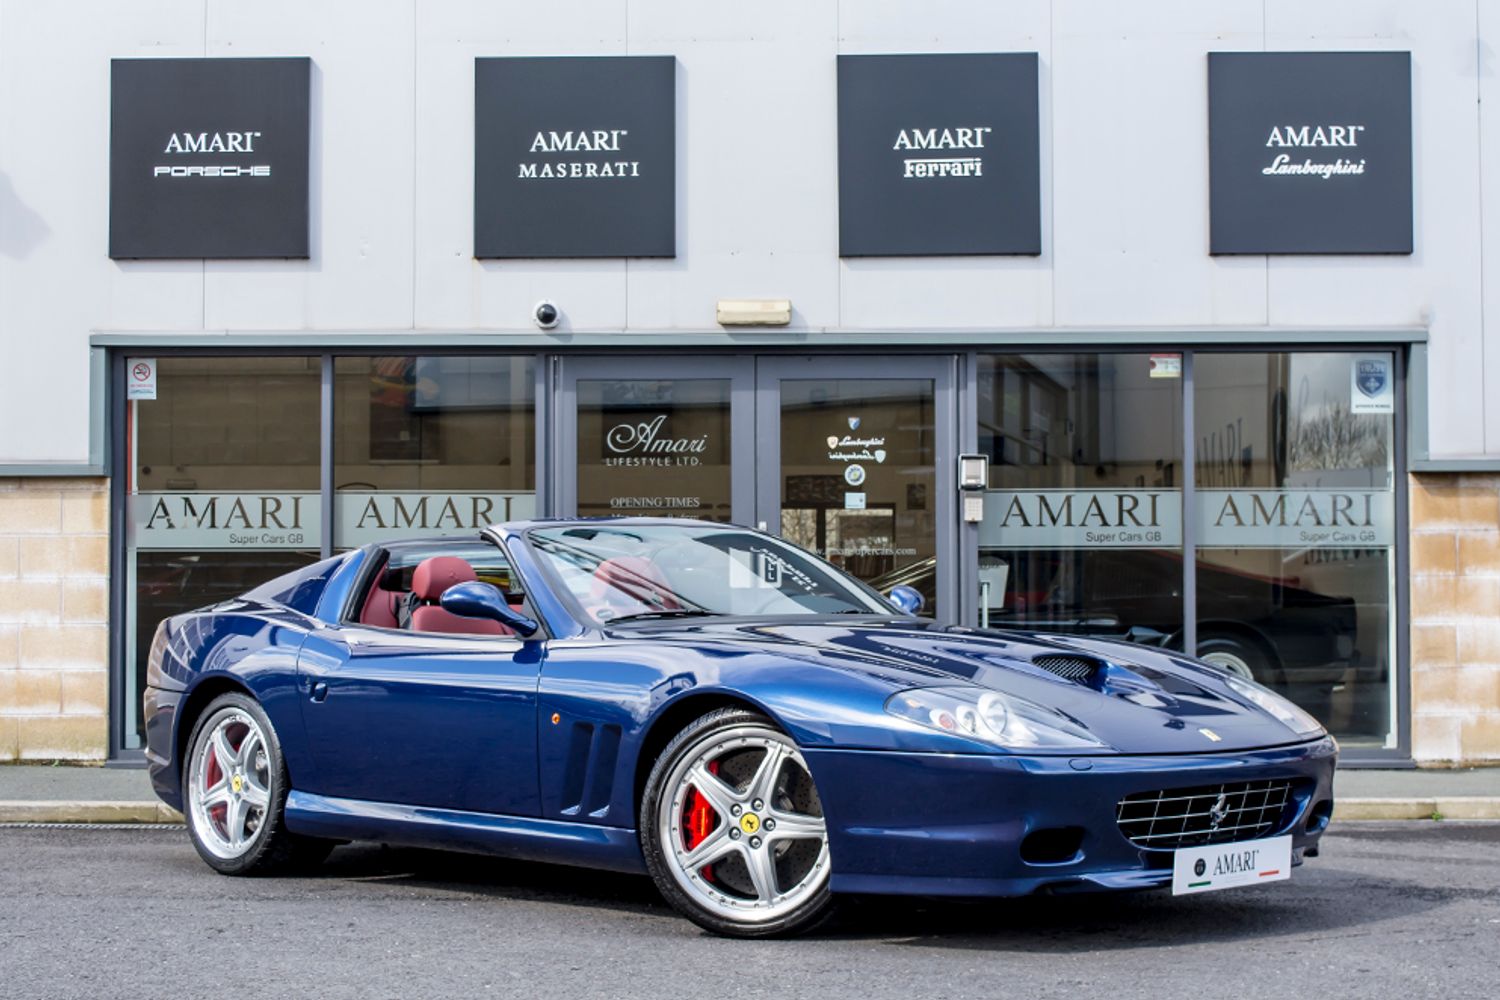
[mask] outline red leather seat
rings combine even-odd
[[[397,628],[399,625],[396,611],[398,592],[384,588],[383,583],[389,560],[383,555],[377,578],[370,590],[361,612],[359,620],[363,624],[387,628]]]
[[[438,604],[443,591],[456,584],[473,581],[478,578],[470,564],[461,558],[450,556],[435,556],[422,561],[413,572],[412,591],[423,604],[413,610],[409,630],[416,632],[487,635],[513,635],[512,630],[491,619],[465,617],[450,613]]]

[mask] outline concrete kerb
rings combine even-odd
[[[0,823],[139,824],[179,824],[184,821],[182,815],[164,803],[137,801],[50,801],[32,800],[0,802]]]
[[[1433,819],[1474,820],[1500,820],[1500,796],[1453,796],[1447,797],[1401,799],[1373,798],[1348,798],[1336,799],[1333,820],[1410,820]]]

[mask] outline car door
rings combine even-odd
[[[507,637],[403,633],[359,626],[321,628],[308,637],[299,656],[305,729],[316,770],[307,783],[294,776],[294,786],[322,795],[510,815],[537,815],[536,691],[544,644]]]
[[[546,646],[540,634],[528,640],[510,636],[418,632],[347,621],[314,629],[302,646],[298,666],[304,723],[314,767],[311,775],[293,775],[294,787],[320,795],[507,815],[538,816],[537,733],[537,688]]]

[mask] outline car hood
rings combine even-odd
[[[1015,631],[979,630],[908,619],[766,619],[724,618],[658,624],[629,633],[651,632],[651,641],[681,641],[694,645],[727,643],[775,653],[778,658],[859,675],[894,691],[918,687],[980,687],[1020,697],[1064,713],[1117,753],[1175,754],[1263,748],[1309,740],[1229,688],[1220,669],[1183,656],[1125,642]],[[1085,678],[1063,677],[1040,664],[1059,656],[1073,659],[1072,668],[1088,672]]]

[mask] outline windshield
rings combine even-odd
[[[597,624],[635,617],[658,618],[698,615],[820,615],[844,613],[893,614],[893,610],[854,581],[796,548],[763,535],[732,526],[688,525],[581,525],[531,529],[525,536],[543,564]]]

